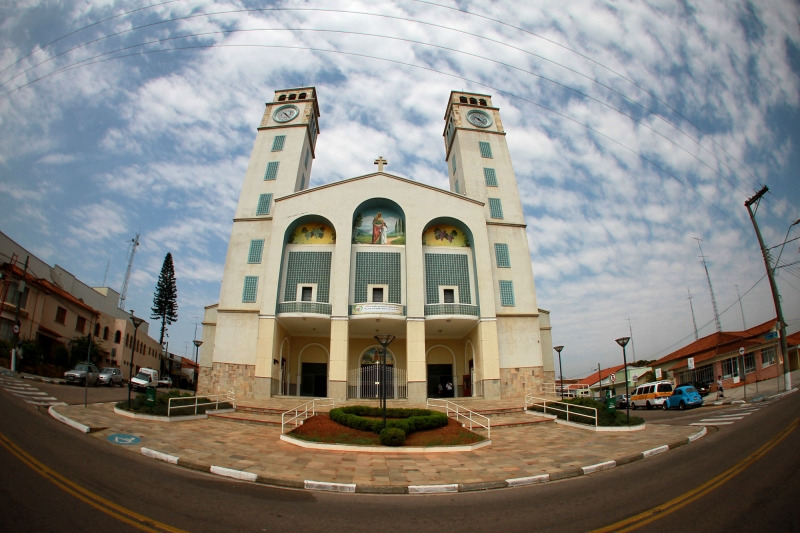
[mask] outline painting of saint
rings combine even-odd
[[[405,222],[402,217],[395,209],[382,205],[379,209],[369,210],[358,213],[353,222],[353,243],[362,244],[401,245],[405,244]]]
[[[378,212],[373,219],[372,224],[372,243],[374,244],[378,243],[382,244],[386,244],[386,223],[382,217],[382,213]]]

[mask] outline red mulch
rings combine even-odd
[[[304,423],[288,434],[301,439],[318,442],[348,444],[371,445],[380,445],[379,435],[371,432],[353,429],[334,422],[327,413],[317,415],[307,419]],[[472,432],[464,428],[456,421],[449,419],[447,426],[430,430],[413,432],[406,439],[404,446],[424,447],[442,445],[461,445],[472,444],[484,440],[483,436]]]

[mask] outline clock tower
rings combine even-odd
[[[542,361],[539,316],[524,214],[499,109],[493,106],[490,95],[452,91],[446,111],[444,137],[451,191],[483,203],[492,261],[492,273],[496,296],[494,303],[497,320],[500,367],[510,372],[514,367],[527,368],[542,367]]]

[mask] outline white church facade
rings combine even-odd
[[[261,399],[277,396],[329,397],[339,399],[377,398],[381,344],[391,340],[386,349],[388,397],[416,401],[435,396],[502,398],[541,390],[542,382],[553,382],[554,374],[548,312],[538,309],[524,217],[499,111],[486,95],[453,91],[446,106],[444,136],[450,191],[444,190],[386,172],[383,156],[376,160],[377,172],[311,188],[309,182],[319,131],[319,110],[315,87],[280,90],[267,106],[258,131],[235,214],[218,303],[206,307],[200,356],[199,393],[212,394],[233,390],[238,398]]]

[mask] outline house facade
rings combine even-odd
[[[452,91],[446,105],[443,136],[450,191],[386,172],[387,160],[376,158],[377,172],[311,188],[309,182],[320,130],[316,88],[277,90],[261,119],[236,211],[224,271],[219,302],[205,308],[199,390],[207,393],[236,392],[237,397],[308,396],[338,398],[376,398],[380,383],[386,384],[388,397],[418,400],[433,396],[497,398],[522,395],[554,380],[549,314],[538,308],[525,221],[499,110],[488,95]],[[386,375],[381,372],[385,348]]]

